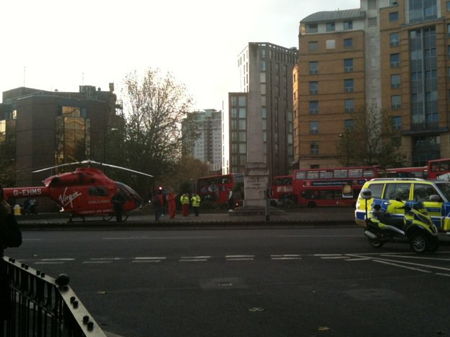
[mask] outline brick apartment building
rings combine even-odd
[[[21,186],[40,183],[49,173],[31,174],[34,169],[52,166],[62,163],[86,159],[104,160],[105,152],[105,143],[108,127],[114,118],[116,110],[116,97],[113,84],[110,84],[110,91],[102,91],[92,86],[80,86],[79,92],[54,92],[22,87],[3,92],[3,102],[0,106],[0,137],[0,141],[4,141],[8,137],[12,137],[15,141],[16,185]]]
[[[314,13],[300,21],[299,44],[300,48],[299,61],[293,72],[294,94],[294,152],[300,168],[339,166],[336,149],[340,134],[353,123],[351,113],[363,109],[377,113],[383,110],[387,112],[394,127],[401,132],[401,149],[409,165],[423,165],[427,160],[450,156],[449,110],[450,76],[450,1],[438,0],[361,0],[360,8],[354,9]]]

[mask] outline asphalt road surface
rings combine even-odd
[[[236,337],[358,336],[406,336],[411,337],[450,336],[450,247],[444,244],[438,253],[419,256],[411,253],[408,246],[402,243],[389,244],[378,250],[372,249],[362,235],[361,228],[319,228],[182,230],[106,231],[26,231],[22,248],[8,250],[7,254],[53,276],[63,273],[70,274],[72,287],[103,329],[128,337]]]

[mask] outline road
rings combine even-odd
[[[27,263],[34,268],[55,276],[62,272],[70,274],[72,286],[89,310],[104,329],[127,337],[246,336],[293,336],[450,336],[450,246],[444,245],[437,254],[421,256],[413,255],[406,244],[398,243],[389,244],[379,250],[371,249],[358,228],[292,228],[279,229],[266,228],[246,230],[234,229],[193,230],[77,231],[25,231],[23,247],[9,250],[7,254]]]

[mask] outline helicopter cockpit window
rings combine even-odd
[[[89,195],[96,196],[108,196],[108,190],[104,187],[98,186],[94,186],[89,188]]]

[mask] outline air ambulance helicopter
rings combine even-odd
[[[4,188],[4,192],[6,200],[13,198],[27,198],[48,197],[57,203],[61,208],[61,212],[70,213],[69,222],[74,217],[80,217],[84,220],[84,216],[103,216],[104,220],[110,220],[115,213],[113,206],[112,199],[118,192],[122,195],[124,202],[122,206],[123,213],[126,218],[128,212],[143,206],[143,200],[138,193],[128,186],[120,182],[111,179],[101,170],[93,167],[90,165],[96,165],[114,168],[123,170],[153,178],[153,175],[114,165],[102,163],[90,160],[86,160],[79,162],[67,163],[33,171],[33,174],[67,166],[86,165],[88,167],[78,167],[72,172],[63,173],[51,176],[43,180],[44,186]]]

